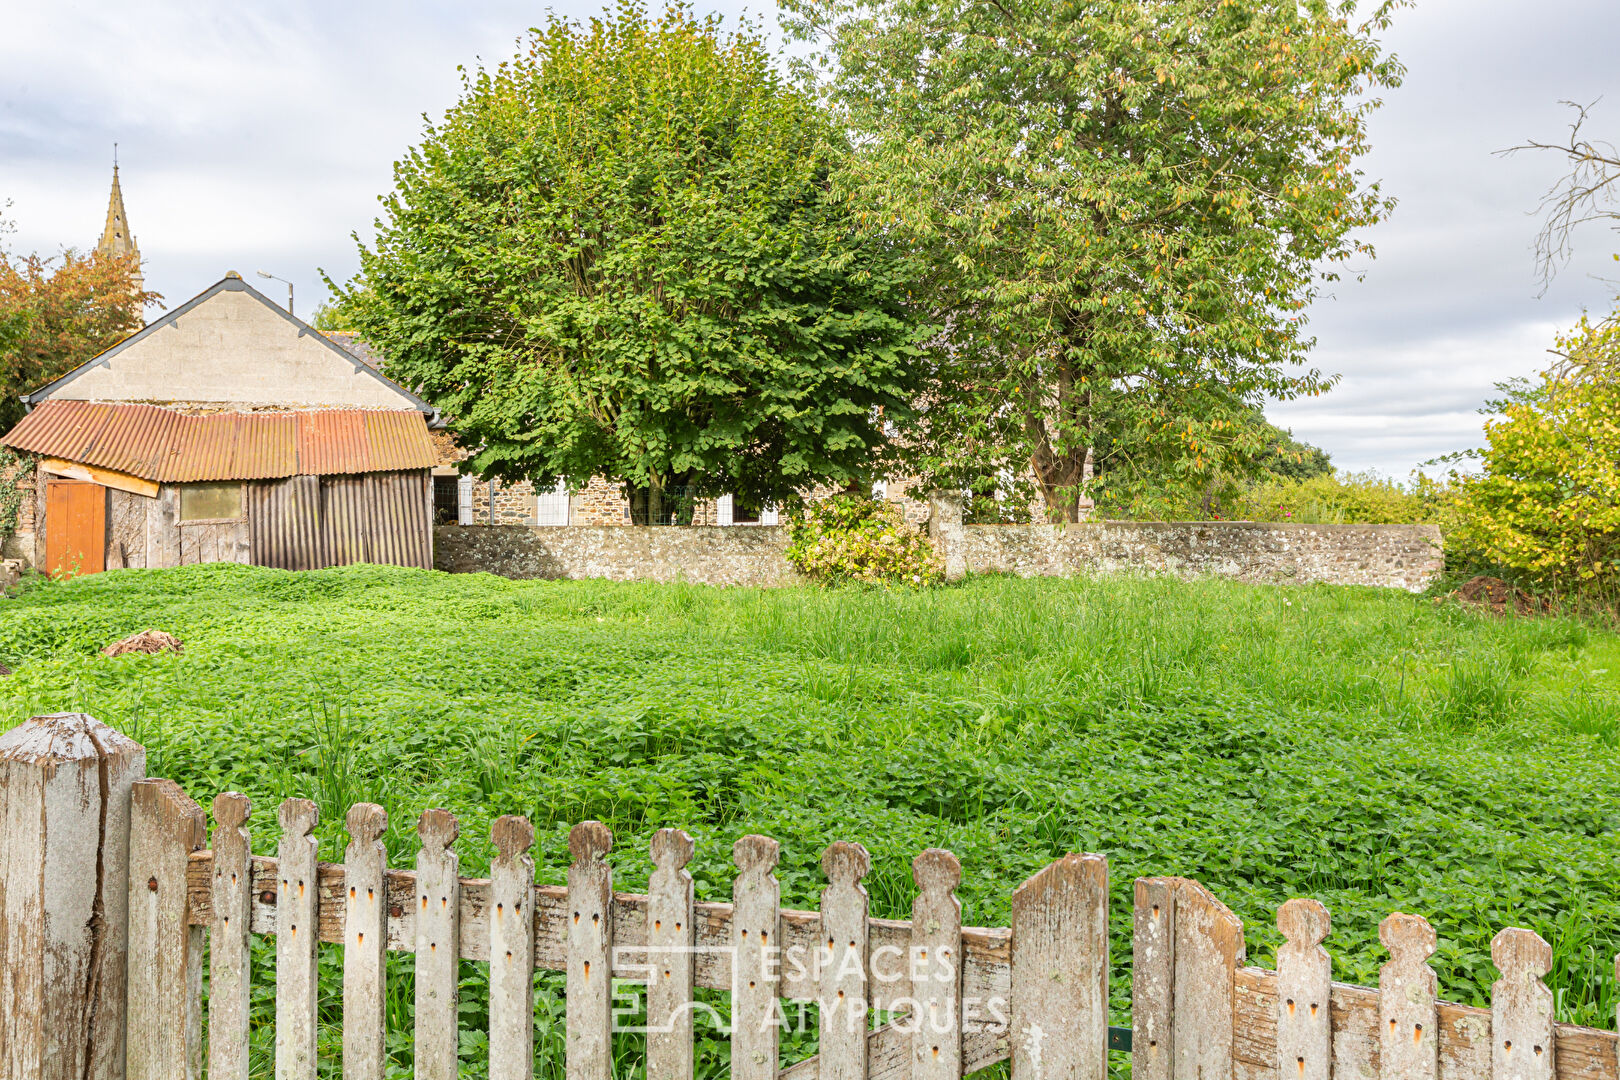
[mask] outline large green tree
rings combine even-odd
[[[1120,459],[1097,462],[1102,475],[1132,476],[1128,458],[1165,459],[1189,484],[1217,471],[1228,456],[1263,452],[1264,430],[1245,420],[1262,400],[1320,393],[1334,381],[1309,367],[1301,313],[1336,263],[1366,248],[1353,231],[1379,220],[1391,205],[1357,170],[1376,89],[1396,84],[1401,70],[1374,38],[1400,0],[1377,4],[1368,23],[1355,25],[1349,0],[785,0],[791,30],[819,44],[828,90],[858,139],[837,186],[870,227],[918,258],[916,298],[947,330],[937,355],[944,393],[926,400],[914,434],[932,478],[972,486],[993,475],[1033,475],[1052,517],[1077,517],[1088,451]]]
[[[672,7],[657,21],[629,2],[585,27],[554,17],[513,60],[468,74],[460,101],[399,164],[374,246],[361,248],[361,273],[342,295],[348,318],[387,358],[385,369],[439,406],[474,455],[470,466],[485,476],[578,484],[600,475],[648,492],[735,493],[747,502],[789,502],[801,488],[867,480],[891,455],[890,432],[905,421],[924,374],[914,344],[929,334],[910,322],[889,241],[857,231],[846,206],[829,195],[829,176],[849,147],[821,105],[780,78],[759,38]]]

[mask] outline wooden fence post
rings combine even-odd
[[[1555,1074],[1554,995],[1541,979],[1551,969],[1552,951],[1547,942],[1528,929],[1511,928],[1500,931],[1492,940],[1492,959],[1502,976],[1491,988],[1492,1080],[1552,1080]]]
[[[1107,1067],[1109,950],[1107,861],[1102,856],[1070,854],[1030,878],[1015,891],[1012,899],[1009,1015],[1013,1080],[1105,1080]]]
[[[695,1066],[693,1038],[694,930],[694,880],[686,867],[695,851],[693,839],[680,829],[660,829],[651,840],[650,852],[655,868],[648,881],[648,1003],[647,1076],[670,1080],[693,1080]]]
[[[1395,912],[1380,922],[1379,937],[1392,958],[1380,968],[1380,1080],[1437,1080],[1439,1028],[1437,1004],[1437,978],[1427,960],[1435,951],[1437,937],[1429,923],[1420,917]]]
[[[213,801],[215,828],[212,840],[213,868],[211,887],[212,923],[210,931],[209,1080],[247,1080],[249,1073],[249,1042],[251,999],[251,921],[253,894],[251,837],[244,827],[251,810],[251,801],[240,793],[228,792],[217,795]]]
[[[131,785],[146,772],[143,747],[84,714],[36,716],[0,737],[0,1002],[0,1077],[4,1080],[116,1080],[124,1075],[124,1024],[129,805]]]
[[[452,846],[459,836],[459,821],[445,809],[428,809],[418,819],[418,834],[422,844],[416,863],[417,905],[415,927],[415,1033],[414,1074],[417,1080],[456,1080],[458,1064],[460,905],[459,859]]]
[[[535,828],[524,816],[504,815],[493,823],[491,835],[498,854],[491,867],[489,934],[490,1080],[532,1080],[533,1066],[535,920],[533,910],[535,866],[531,853]]]
[[[568,872],[568,908],[566,996],[566,1075],[569,1080],[609,1080],[612,1074],[612,933],[613,895],[611,867],[604,861],[612,846],[612,836],[606,826],[594,820],[575,825],[570,833],[569,846],[573,861]]]
[[[1236,1017],[1234,978],[1245,957],[1243,923],[1200,884],[1184,877],[1139,878],[1136,884],[1135,969],[1133,976],[1133,1008],[1136,1037],[1147,1041],[1133,1044],[1133,1072],[1139,1067],[1150,1080],[1231,1080]]]
[[[1277,1045],[1280,1080],[1329,1080],[1332,1068],[1332,1043],[1330,1022],[1331,958],[1321,944],[1331,930],[1329,911],[1317,901],[1295,898],[1284,903],[1278,912],[1277,925],[1286,940],[1277,952]]]
[[[381,839],[387,828],[386,810],[376,804],[357,803],[350,807],[345,818],[349,842],[345,850],[346,899],[344,941],[342,1076],[347,1080],[384,1080],[386,1058],[386,940],[388,901],[386,884],[387,852]]]
[[[318,844],[312,833],[319,820],[318,806],[308,799],[287,798],[278,809],[278,822],[282,831],[278,847],[278,884],[276,926],[276,1080],[314,1080],[317,1074],[318,962],[319,923]]]
[[[1174,982],[1175,888],[1173,880],[1165,878],[1138,878],[1134,886],[1134,909],[1132,975],[1132,1021],[1133,1025],[1132,1074],[1136,1080],[1171,1080],[1173,1063],[1172,1012]]]
[[[171,780],[147,778],[132,785],[128,875],[128,979],[126,1068],[129,1080],[189,1080],[199,1075],[201,1063],[201,1027],[200,1004],[203,927],[189,925],[188,868],[191,853],[203,848],[206,841],[206,819],[202,809]]]
[[[824,1080],[866,1080],[869,1060],[867,1037],[869,1022],[869,895],[860,881],[870,871],[871,859],[863,845],[839,841],[827,847],[820,863],[829,883],[821,895],[821,933],[828,944],[819,954],[820,1077]]]
[[[739,872],[733,882],[732,999],[731,1068],[733,1080],[774,1080],[779,1070],[779,994],[781,970],[770,950],[780,947],[780,884],[773,871],[779,860],[779,843],[772,838],[750,834],[735,841],[732,858]]]
[[[912,907],[911,951],[907,964],[912,976],[912,998],[915,1010],[911,1075],[914,1080],[958,1080],[962,1075],[963,1027],[961,1013],[961,905],[954,892],[961,880],[960,863],[952,853],[941,849],[927,849],[913,860],[913,877],[918,891]]]

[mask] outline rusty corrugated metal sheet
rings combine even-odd
[[[92,465],[159,482],[274,479],[297,475],[331,475],[424,469],[438,463],[423,414],[415,411],[333,410],[292,412],[189,415],[155,406],[47,400],[22,420],[0,443],[18,449]]]
[[[429,472],[423,469],[358,475],[297,476],[249,485],[249,523],[253,563],[293,571],[364,562],[430,568],[432,559],[428,506]]]

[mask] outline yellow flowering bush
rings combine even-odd
[[[1483,469],[1477,476],[1457,476],[1456,521],[1447,540],[1461,549],[1561,591],[1608,594],[1620,586],[1620,386],[1612,377],[1598,375],[1547,382],[1507,403],[1502,419],[1486,423],[1488,446],[1482,453]],[[1620,355],[1620,333],[1615,326],[1597,332],[1584,326],[1560,343],[1569,353]]]
[[[793,525],[786,554],[790,562],[805,576],[827,583],[856,582],[872,584],[934,585],[944,581],[943,566],[925,534],[910,524],[893,504],[853,495],[840,495],[811,504]]]
[[[1329,523],[1423,523],[1433,520],[1434,509],[1420,492],[1374,473],[1333,473],[1300,479],[1276,477],[1220,495],[1218,515],[1224,519],[1318,524]]]

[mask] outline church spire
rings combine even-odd
[[[95,250],[98,255],[132,257],[135,261],[134,287],[137,292],[142,291],[144,283],[139,267],[140,253],[135,239],[129,228],[120,185],[115,143],[113,175],[105,228]]]

